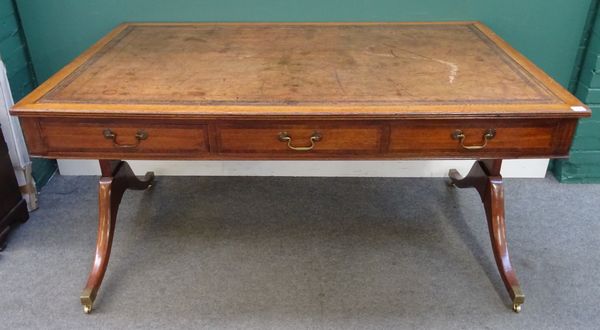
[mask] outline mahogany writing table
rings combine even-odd
[[[509,258],[505,229],[503,187],[500,169],[503,158],[567,157],[578,119],[590,115],[589,109],[485,26],[477,22],[450,22],[442,23],[137,23],[120,25],[13,107],[12,113],[20,117],[31,155],[56,158],[99,158],[102,175],[99,184],[99,228],[94,263],[81,299],[85,312],[90,312],[108,264],[118,206],[125,190],[149,188],[154,176],[149,172],[143,180],[136,178],[124,159],[433,159],[448,158],[477,160],[468,176],[462,179],[455,170],[450,170],[450,181],[459,188],[476,187],[485,206],[494,256],[515,311],[519,311],[525,299]]]

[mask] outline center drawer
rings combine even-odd
[[[307,155],[322,154],[348,155],[353,154],[376,154],[382,152],[382,126],[376,124],[328,122],[299,123],[247,122],[218,125],[217,130],[217,139],[219,154],[278,154],[292,156],[296,155],[300,157]]]

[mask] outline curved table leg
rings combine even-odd
[[[85,313],[90,313],[95,299],[106,271],[110,255],[114,230],[118,208],[124,193],[127,189],[143,190],[149,188],[154,178],[154,174],[150,172],[146,174],[142,181],[136,177],[127,163],[122,161],[118,161],[100,160],[102,176],[99,182],[99,196],[98,194],[99,216],[98,232],[94,262],[86,286],[80,297]]]
[[[501,277],[513,303],[513,310],[519,313],[525,297],[520,287],[514,268],[511,263],[509,255],[506,234],[504,207],[504,195],[502,178],[500,174],[501,160],[487,160],[476,162],[466,177],[462,178],[456,170],[450,170],[449,174],[452,184],[460,188],[467,188],[472,187],[476,188],[479,193],[485,208],[493,251],[496,263]]]

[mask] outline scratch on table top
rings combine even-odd
[[[450,84],[454,83],[455,80],[458,74],[459,69],[458,65],[452,62],[446,61],[439,59],[432,58],[430,59],[439,63],[447,65],[449,68],[449,76],[448,76]]]
[[[450,84],[454,83],[458,75],[459,67],[456,63],[426,56],[404,49],[399,49],[400,51],[409,54],[407,55],[397,55],[393,48],[390,48],[389,54],[385,53],[380,53],[372,52],[370,46],[366,52],[372,55],[387,57],[406,58],[421,60],[428,60],[436,62],[447,66],[449,71],[448,76],[448,80]]]
[[[452,62],[439,59],[426,56],[404,49],[400,49],[400,51],[413,55],[411,56],[404,56],[410,58],[417,59],[421,59],[433,61],[442,64],[447,65],[449,69],[449,74],[448,79],[450,84],[453,84],[456,79],[459,70],[459,66]],[[390,49],[390,50],[391,55],[395,57],[401,57],[395,54],[394,49]]]
[[[334,70],[336,80],[339,87],[343,94],[346,94],[346,92],[343,86],[339,77],[337,69]]]

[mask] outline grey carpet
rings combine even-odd
[[[561,185],[551,178],[532,180],[506,179],[507,217],[509,248],[527,299],[521,314],[514,314],[493,261],[483,209],[475,191],[450,189],[442,179],[207,177],[159,177],[156,186],[149,192],[127,192],[121,206],[110,265],[92,315],[84,315],[78,299],[91,263],[97,224],[96,177],[55,177],[40,196],[40,209],[32,214],[31,219],[11,233],[6,250],[0,253],[0,329],[201,329],[508,329],[597,329],[600,324],[600,185]]]

